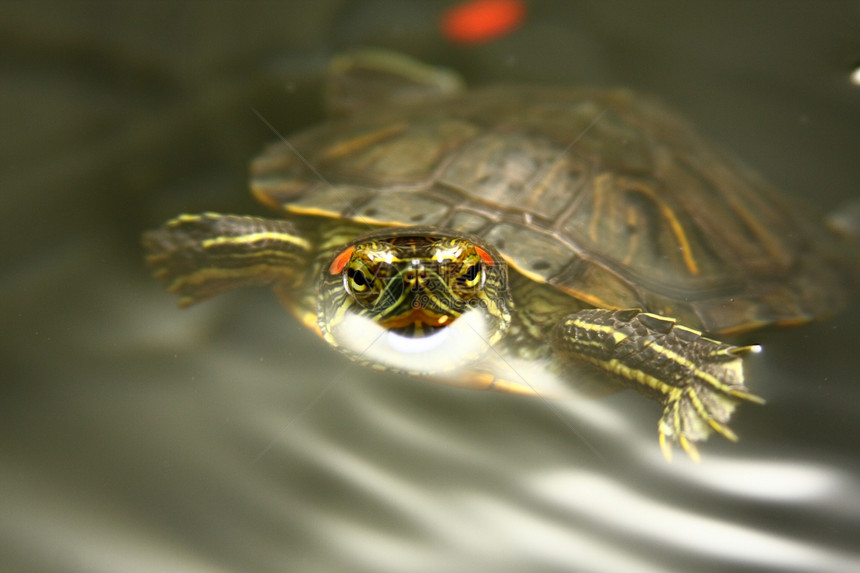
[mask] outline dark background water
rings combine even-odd
[[[530,18],[518,33],[481,47],[451,47],[435,30],[439,9],[451,3],[390,1],[235,3],[3,2],[0,6],[2,165],[0,273],[0,571],[35,571],[852,571],[860,569],[860,485],[857,454],[860,443],[860,315],[856,307],[831,321],[756,336],[767,350],[748,362],[751,385],[769,404],[743,407],[736,418],[739,445],[714,439],[703,447],[703,463],[663,463],[656,444],[657,408],[631,392],[577,405],[470,392],[364,371],[335,355],[291,321],[268,292],[243,291],[181,313],[142,268],[138,233],[181,211],[263,212],[246,193],[247,162],[273,135],[252,111],[256,109],[284,134],[320,119],[319,73],[329,54],[360,44],[392,47],[460,70],[473,85],[501,80],[626,86],[657,93],[783,188],[825,212],[860,194],[860,90],[848,77],[860,60],[860,4],[853,2],[531,2]]]

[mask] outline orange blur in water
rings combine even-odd
[[[486,42],[505,35],[518,28],[524,19],[526,11],[525,1],[519,0],[470,0],[457,5],[450,8],[443,13],[440,26],[444,36],[453,42],[464,44],[474,44]]]

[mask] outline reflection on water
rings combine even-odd
[[[18,247],[2,280],[0,363],[4,393],[0,406],[0,569],[17,572],[218,571],[415,571],[856,571],[860,569],[859,396],[858,309],[828,322],[756,335],[765,352],[748,360],[750,386],[769,401],[765,406],[746,405],[736,413],[737,445],[715,437],[701,447],[703,461],[697,465],[680,456],[666,465],[656,443],[657,406],[628,391],[596,401],[554,401],[467,391],[359,369],[296,325],[270,293],[241,293],[180,313],[138,264],[137,231],[175,212],[160,213],[145,224],[126,203],[92,192],[109,189],[111,197],[163,168],[170,136],[128,149],[129,133],[93,147],[78,139],[73,153],[45,136],[12,174],[28,193],[4,195],[13,207],[3,220]],[[856,189],[856,164],[840,161],[842,149],[857,149],[857,141],[824,114],[852,108],[811,90],[804,106],[817,127],[805,133],[824,142],[801,175],[831,189]],[[127,178],[94,169],[96,155],[130,158],[146,150],[157,159]],[[642,38],[617,11],[593,7],[595,30],[612,20],[612,36]],[[787,157],[779,164],[794,178],[798,156],[786,137],[773,152]],[[734,12],[725,21],[712,14],[740,42],[753,35]],[[56,188],[82,193],[73,210],[47,208],[47,197],[71,205]],[[211,189],[212,180],[173,174],[173,186]],[[631,9],[631,20],[689,22],[680,6],[669,21]],[[558,38],[562,28],[546,25],[527,39]],[[35,51],[30,66],[57,74]],[[6,43],[39,29],[25,23]],[[605,41],[603,54],[608,61],[621,44]],[[752,54],[737,64],[744,70],[757,63]],[[768,93],[759,109],[777,110]],[[649,47],[659,50],[659,33],[651,32]],[[505,49],[531,59],[524,46]],[[667,91],[682,80],[666,80]]]
[[[597,401],[553,401],[476,392],[373,373],[356,367],[298,328],[268,293],[241,295],[179,314],[158,291],[141,284],[132,291],[147,320],[125,312],[124,300],[96,287],[96,299],[60,314],[61,324],[82,325],[93,315],[111,319],[99,328],[46,329],[66,366],[34,366],[34,372],[63,379],[50,393],[22,392],[3,416],[4,537],[14,550],[10,563],[31,564],[18,570],[129,571],[144,569],[188,571],[453,571],[498,570],[708,571],[713,570],[854,571],[860,558],[855,545],[860,503],[857,463],[831,433],[811,441],[786,440],[787,423],[779,417],[819,408],[804,379],[762,380],[771,404],[743,409],[738,417],[740,444],[712,440],[704,446],[700,465],[681,458],[667,465],[658,450],[654,418],[658,408],[629,391]],[[752,368],[758,380],[771,368],[766,353]],[[127,341],[117,340],[105,324],[135,332]],[[853,420],[834,423],[837,430],[857,429]],[[814,430],[807,418],[790,422]],[[176,344],[177,337],[204,342]]]

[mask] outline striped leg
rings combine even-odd
[[[273,220],[251,217],[206,213],[199,215],[182,215],[168,222],[160,228],[143,234],[142,242],[147,254],[147,263],[154,271],[155,276],[164,283],[169,292],[179,295],[181,306],[186,307],[226,291],[243,286],[279,283],[293,285],[300,279],[309,256],[310,244],[298,235],[291,222],[284,220]]]
[[[744,400],[763,404],[762,399],[750,393],[744,385],[742,355],[758,349],[754,346],[736,347],[705,338],[701,333],[676,324],[672,319],[636,310],[621,310],[587,309],[567,316],[553,331],[554,344],[559,351],[591,363],[617,376],[629,386],[662,403],[665,409],[659,424],[660,445],[667,460],[671,459],[671,443],[679,443],[692,459],[699,460],[695,442],[705,440],[713,430],[733,441],[738,439],[726,425],[736,405]]]

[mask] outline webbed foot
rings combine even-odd
[[[237,287],[275,283],[292,284],[306,263],[310,246],[306,240],[297,233],[294,225],[290,221],[243,216],[204,213],[197,215],[181,215],[166,223],[160,228],[143,233],[142,243],[147,253],[147,264],[153,269],[155,277],[163,282],[167,290],[179,296],[181,306],[186,307]]]
[[[713,431],[732,441],[738,441],[737,436],[727,425],[736,405],[742,400],[763,404],[763,399],[748,392],[736,388],[729,393],[711,387],[693,383],[679,390],[667,399],[662,417],[659,422],[659,441],[662,452],[667,461],[672,460],[672,444],[677,442],[693,461],[699,461],[700,457],[695,443],[706,440]]]
[[[568,316],[555,328],[554,343],[559,350],[614,374],[629,386],[666,406],[658,427],[661,448],[667,460],[671,460],[671,444],[677,443],[696,461],[699,457],[695,443],[706,440],[711,432],[716,432],[733,441],[738,437],[726,426],[736,406],[741,401],[763,403],[762,399],[749,392],[744,383],[742,356],[758,350],[757,346],[733,346],[705,337],[699,332],[677,324],[673,319],[633,309],[627,310],[586,309]]]

